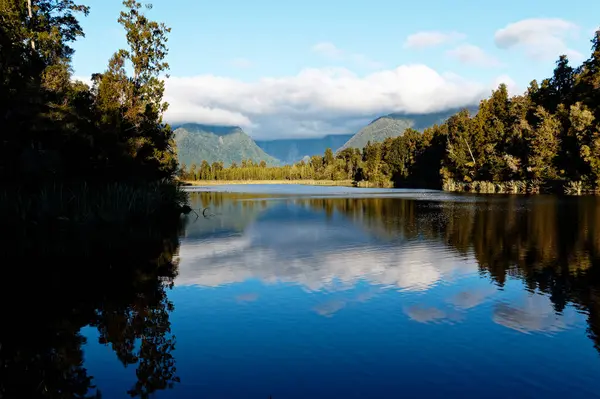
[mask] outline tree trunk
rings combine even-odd
[[[27,0],[28,13],[30,26],[33,18],[32,4],[32,0]],[[35,42],[32,37],[31,42],[31,46],[34,51],[35,51]]]
[[[464,137],[463,138],[462,136],[463,140],[467,146],[469,152],[473,161],[474,165],[476,165],[476,162],[472,152],[468,143]]]

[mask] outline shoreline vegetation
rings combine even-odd
[[[4,185],[0,190],[0,212],[6,221],[5,228],[40,228],[40,224],[53,225],[57,223],[78,229],[83,225],[137,223],[146,224],[160,217],[189,211],[186,195],[180,188],[175,178],[178,166],[172,128],[162,120],[168,105],[163,99],[165,75],[169,68],[166,58],[169,29],[165,24],[148,19],[144,10],[152,7],[133,0],[123,0],[123,11],[114,16],[124,30],[126,47],[115,50],[104,71],[92,74],[90,84],[73,79],[71,61],[74,51],[70,44],[85,35],[77,18],[89,15],[90,8],[70,0],[40,0],[32,1],[0,0],[0,110],[0,128],[3,138],[0,142],[0,177]]]
[[[182,165],[178,173],[179,179],[208,185],[210,181],[352,181],[355,186],[428,188],[456,192],[529,194],[552,193],[571,195],[600,194],[600,29],[592,39],[592,52],[590,57],[577,67],[570,66],[566,55],[560,56],[551,77],[539,83],[533,79],[524,94],[509,96],[506,84],[501,84],[488,98],[481,101],[475,116],[464,109],[448,118],[444,123],[427,128],[422,133],[409,127],[401,136],[376,143],[369,142],[363,149],[347,148],[335,154],[328,148],[322,157],[317,155],[292,165],[273,167],[245,160],[238,166],[235,162],[226,167],[222,162]]]
[[[283,184],[292,185],[297,184],[321,186],[344,186],[349,187],[354,186],[354,182],[351,180],[277,180],[205,180],[191,181],[187,180],[185,181],[181,181],[183,186],[206,186],[229,185],[254,185]]]

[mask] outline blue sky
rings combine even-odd
[[[567,53],[576,64],[589,56],[592,33],[599,25],[600,5],[596,0],[579,0],[576,6],[565,7],[564,2],[531,0],[523,1],[482,2],[471,0],[440,0],[404,3],[390,0],[350,1],[329,0],[293,2],[267,0],[210,2],[186,0],[155,0],[151,16],[171,26],[169,61],[171,68],[166,97],[171,105],[166,118],[172,122],[196,122],[241,125],[257,138],[289,136],[316,136],[328,133],[349,133],[376,115],[391,112],[430,112],[475,102],[503,80],[516,92],[521,92],[533,78],[541,79],[549,75],[559,54]],[[92,13],[82,21],[86,36],[75,45],[74,74],[87,79],[91,73],[103,70],[109,57],[119,47],[124,46],[124,35],[116,20],[122,6],[120,0],[88,0]]]

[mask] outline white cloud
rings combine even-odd
[[[492,296],[498,292],[493,286],[489,286],[484,288],[476,288],[469,290],[460,292],[449,298],[447,302],[453,305],[457,308],[465,310],[473,308],[483,303],[487,300]]]
[[[435,307],[427,307],[419,305],[412,306],[403,308],[404,313],[408,315],[410,319],[422,323],[437,322],[446,319],[447,315],[444,311]]]
[[[451,324],[464,320],[464,315],[454,311],[448,312],[436,307],[417,304],[417,305],[408,306],[403,308],[404,313],[412,320],[421,323],[453,323]]]
[[[170,105],[166,120],[171,123],[184,122],[201,122],[210,125],[231,125],[251,128],[253,125],[250,119],[244,115],[238,112],[234,112],[224,109],[204,106],[181,99],[172,99],[167,96],[165,99]],[[175,107],[172,106],[175,101]]]
[[[252,67],[254,65],[253,62],[248,59],[244,58],[236,58],[232,60],[231,59],[230,65],[236,68],[244,69]]]
[[[183,240],[179,252],[180,259],[176,285],[193,285],[213,287],[256,279],[268,284],[281,282],[298,284],[307,290],[328,290],[339,285],[352,287],[360,280],[393,289],[407,291],[426,291],[440,282],[450,280],[477,271],[477,263],[473,260],[465,261],[461,259],[449,257],[446,248],[433,248],[424,243],[409,243],[405,245],[360,243],[356,229],[349,225],[338,229],[329,229],[326,238],[322,236],[324,227],[321,222],[299,221],[285,225],[264,221],[258,221],[244,229],[243,235],[197,240]],[[324,306],[328,310],[321,313],[330,313],[330,306]],[[336,303],[336,310],[342,308]]]
[[[496,88],[502,83],[503,83],[507,86],[507,90],[510,96],[521,94],[523,90],[510,76],[506,75],[500,75],[495,79],[494,84],[494,88]]]
[[[422,113],[439,111],[474,104],[488,95],[496,82],[482,82],[470,81],[453,74],[440,74],[426,65],[412,64],[360,76],[344,68],[306,69],[296,75],[273,78],[264,78],[250,82],[211,75],[204,75],[189,77],[172,77],[167,80],[165,98],[171,104],[164,118],[171,123],[190,122],[239,125],[245,128],[256,138],[270,138],[284,136],[319,136],[326,132],[332,134],[354,132],[374,117],[391,112]]]
[[[579,27],[574,23],[558,18],[531,18],[512,23],[503,28],[496,31],[494,39],[497,46],[503,49],[509,49],[515,47],[522,48],[528,57],[537,60],[557,59],[559,55],[565,54],[574,59],[578,60],[582,58],[582,54],[568,47],[567,41],[570,37],[574,37],[579,31]]]
[[[494,305],[492,320],[496,323],[505,327],[527,334],[535,332],[551,335],[570,328],[576,325],[580,325],[583,321],[574,308],[570,307],[565,308],[561,313],[555,312],[549,297],[537,294],[531,294],[522,299],[522,304],[499,302]]]
[[[455,58],[460,62],[464,64],[485,67],[497,67],[502,65],[499,60],[485,52],[484,50],[477,46],[470,44],[464,44],[446,52],[448,56]]]
[[[435,31],[422,31],[409,35],[404,42],[404,48],[415,48],[419,49],[428,47],[432,47],[454,42],[464,39],[467,35],[453,31],[449,32]]]
[[[368,69],[377,69],[383,67],[382,63],[370,59],[363,54],[347,52],[337,47],[332,42],[321,42],[312,46],[311,50],[331,60],[340,61],[348,61],[360,67]]]

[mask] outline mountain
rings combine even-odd
[[[252,159],[256,164],[263,160],[269,165],[279,165],[279,161],[262,150],[241,128],[234,126],[216,126],[196,124],[185,124],[180,126],[174,131],[178,154],[179,163],[189,165],[194,163],[199,166],[203,159],[210,163],[222,161],[226,167],[233,162],[240,164],[242,160]]]
[[[374,120],[349,139],[345,144],[338,148],[337,152],[347,148],[364,148],[368,142],[382,142],[387,138],[401,136],[407,128],[412,128],[418,130],[422,130],[435,124],[443,122],[459,110],[455,109],[443,112],[424,114],[406,114],[394,113],[380,117]],[[478,108],[474,108],[468,108],[471,113]]]
[[[338,135],[328,135],[318,138],[292,139],[257,140],[256,144],[266,152],[280,160],[284,163],[289,164],[298,162],[306,156],[322,155],[328,147],[334,150],[338,148],[348,141],[354,135],[350,134],[340,134]]]

